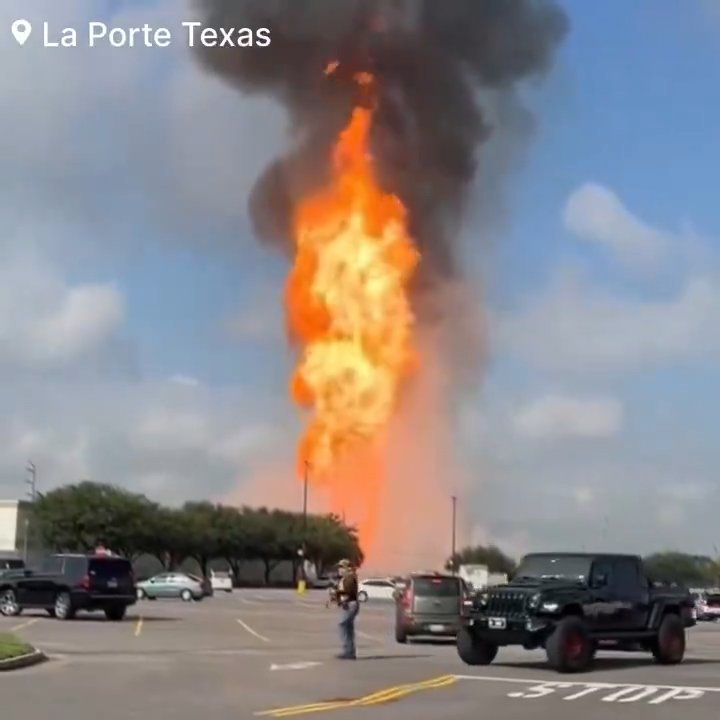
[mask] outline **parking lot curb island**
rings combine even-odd
[[[41,651],[36,649],[32,652],[16,657],[4,660],[0,660],[0,672],[16,670],[27,668],[41,663],[47,660],[47,656]]]

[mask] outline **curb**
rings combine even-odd
[[[4,660],[0,660],[0,672],[16,670],[27,668],[42,663],[48,659],[46,655],[40,650],[34,650],[33,652],[13,658]]]

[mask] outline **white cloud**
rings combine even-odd
[[[628,210],[615,192],[608,188],[596,183],[586,183],[574,191],[568,199],[564,211],[563,218],[566,228],[580,239],[598,244],[607,248],[617,259],[631,267],[643,269],[656,267],[666,256],[672,246],[673,238],[661,230],[650,225],[634,215]]]
[[[164,382],[137,382],[124,380],[117,382],[80,383],[72,387],[40,381],[0,389],[4,415],[0,420],[0,497],[18,497],[24,493],[23,468],[29,458],[37,465],[40,491],[84,478],[121,485],[144,493],[171,504],[193,498],[221,498],[244,484],[255,466],[285,457],[289,474],[293,470],[294,426],[275,404],[240,387],[196,387],[191,394],[183,387]]]
[[[198,379],[192,376],[187,375],[183,374],[175,374],[169,378],[169,381],[177,385],[193,388],[199,387],[201,383]]]
[[[513,418],[513,428],[517,435],[531,438],[546,439],[571,438],[606,438],[614,435],[621,429],[623,418],[622,404],[615,398],[579,398],[561,395],[547,395],[537,399],[518,409]]]
[[[622,296],[597,287],[577,275],[562,274],[545,291],[527,299],[519,310],[496,318],[494,339],[498,345],[522,360],[550,369],[578,371],[613,371],[638,369],[700,359],[717,362],[720,349],[720,330],[716,321],[720,310],[720,280],[712,276],[691,276],[673,298],[658,300],[648,300]]]
[[[65,366],[94,353],[112,340],[124,319],[124,298],[112,284],[84,283],[69,285],[61,276],[58,270],[41,257],[29,253],[24,255],[6,255],[0,269],[0,365],[43,370]]]

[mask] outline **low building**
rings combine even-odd
[[[23,555],[26,551],[26,539],[28,535],[30,516],[30,503],[18,500],[0,500],[0,554],[7,555]]]

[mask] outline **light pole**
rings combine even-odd
[[[304,464],[303,489],[303,515],[302,538],[302,545],[298,552],[301,561],[300,576],[297,590],[299,594],[303,594],[306,590],[307,586],[306,563],[307,535],[308,505],[308,493],[309,467],[309,461],[305,459]]]
[[[29,474],[30,477],[25,479],[25,483],[30,487],[29,493],[31,502],[34,504],[37,496],[37,473],[35,464],[31,461],[28,461],[25,469]],[[23,525],[24,534],[23,541],[23,559],[26,564],[28,559],[29,533],[30,519],[26,514]]]
[[[456,511],[457,497],[452,495],[452,530],[451,553],[451,558],[452,574],[455,575],[457,571],[456,562]]]
[[[33,503],[36,499],[36,466],[32,461],[28,461],[26,466],[26,470],[29,474],[30,478],[25,480],[25,482],[30,488],[30,498]]]

